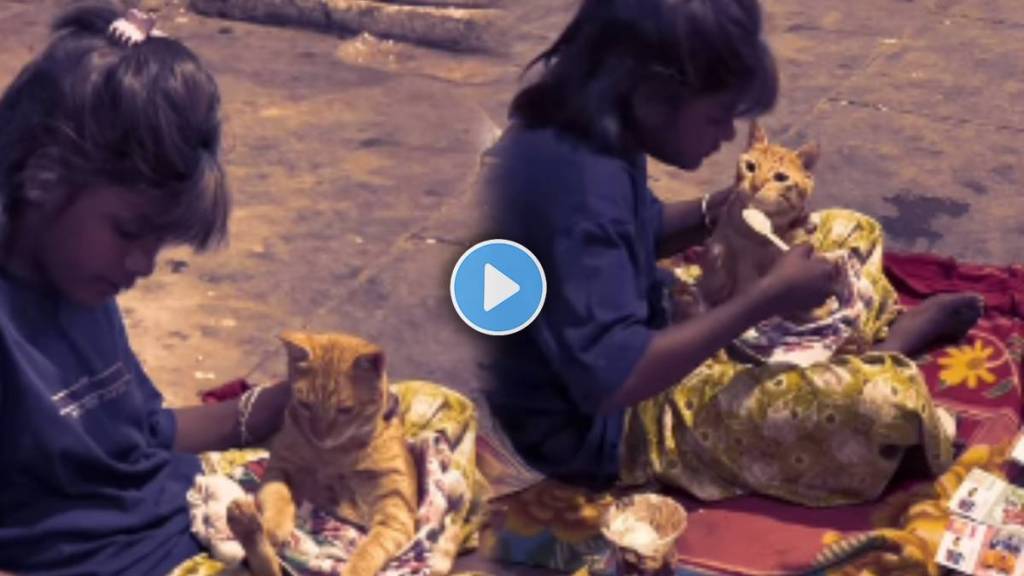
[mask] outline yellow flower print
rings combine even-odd
[[[262,448],[245,448],[241,449],[231,449],[223,451],[206,452],[200,455],[204,473],[209,474],[218,474],[236,477],[242,467],[252,462],[269,457],[269,452]]]
[[[214,576],[226,573],[226,566],[222,563],[209,557],[207,553],[202,553],[178,565],[169,576]]]
[[[938,359],[939,365],[945,367],[940,373],[940,378],[948,385],[955,386],[965,382],[968,388],[973,389],[977,387],[980,380],[987,384],[991,384],[996,381],[996,376],[988,370],[989,358],[994,352],[993,348],[984,345],[981,340],[975,340],[973,348],[971,345],[950,348],[945,356]]]

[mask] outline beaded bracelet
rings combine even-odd
[[[705,194],[701,201],[701,211],[705,227],[709,230],[713,228],[710,217],[708,211],[708,205],[710,198],[711,194]]]
[[[265,387],[263,386],[255,386],[243,394],[238,403],[238,419],[241,443],[244,446],[248,445],[251,439],[248,430],[248,421],[253,407],[259,395]]]

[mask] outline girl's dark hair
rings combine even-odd
[[[757,0],[583,0],[578,12],[553,45],[531,62],[526,69],[542,63],[544,69],[538,80],[517,93],[510,107],[510,117],[532,127],[548,127],[563,130],[605,151],[618,152],[627,144],[622,124],[628,120],[628,100],[638,84],[652,73],[667,73],[679,83],[684,98],[730,91],[739,98],[734,116],[757,115],[773,108],[778,93],[778,78],[774,57],[763,39],[761,11]]]
[[[6,233],[6,221],[28,202],[61,203],[74,191],[98,185],[112,185],[151,195],[159,208],[157,224],[170,241],[186,243],[201,251],[226,239],[230,199],[219,157],[220,133],[220,96],[215,80],[195,55],[177,40],[155,35],[131,47],[107,35],[109,26],[125,12],[113,2],[78,3],[55,18],[52,40],[39,56],[26,65],[0,98],[0,232]]]

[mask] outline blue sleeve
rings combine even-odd
[[[9,366],[8,353],[6,342],[3,341],[4,336],[0,333],[0,418],[6,417],[3,410],[4,400],[4,390],[10,380],[10,376],[14,370]]]
[[[151,443],[169,450],[173,448],[177,423],[173,410],[164,407],[164,398],[146,373],[130,345],[119,308],[113,304],[115,327],[120,348],[120,355],[127,369],[131,374],[144,402],[148,427],[147,433],[150,439]]]
[[[156,388],[143,369],[136,356],[129,347],[126,351],[127,356],[130,360],[128,368],[132,372],[136,382],[140,387],[147,406],[148,435],[154,444],[169,450],[173,449],[176,433],[177,422],[174,411],[163,406],[164,400],[162,395]]]
[[[512,129],[503,136],[489,190],[496,200],[493,220],[498,231],[522,242],[538,256],[545,271],[548,288],[543,310],[526,332],[581,410],[593,414],[624,384],[652,338],[650,303],[645,277],[654,252],[651,219],[660,220],[661,204],[646,189],[645,166],[595,152],[556,131]]]
[[[647,216],[650,227],[653,232],[653,242],[656,252],[660,249],[662,234],[663,236],[664,216],[664,202],[659,198],[648,187],[645,191],[647,203]]]
[[[531,329],[538,344],[555,370],[567,384],[575,402],[583,410],[593,414],[625,382],[649,344],[653,331],[647,326],[648,306],[646,294],[639,293],[636,280],[637,273],[630,249],[633,231],[624,223],[609,221],[578,221],[556,236],[544,265],[550,289],[542,312]]]

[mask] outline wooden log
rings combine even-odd
[[[498,51],[503,45],[501,28],[498,23],[502,13],[500,9],[461,7],[453,4],[491,2],[495,0],[449,0],[446,6],[362,0],[190,0],[190,8],[198,14],[266,24],[301,27],[347,35],[365,32],[381,37],[456,51]],[[415,2],[427,0],[404,0]]]

